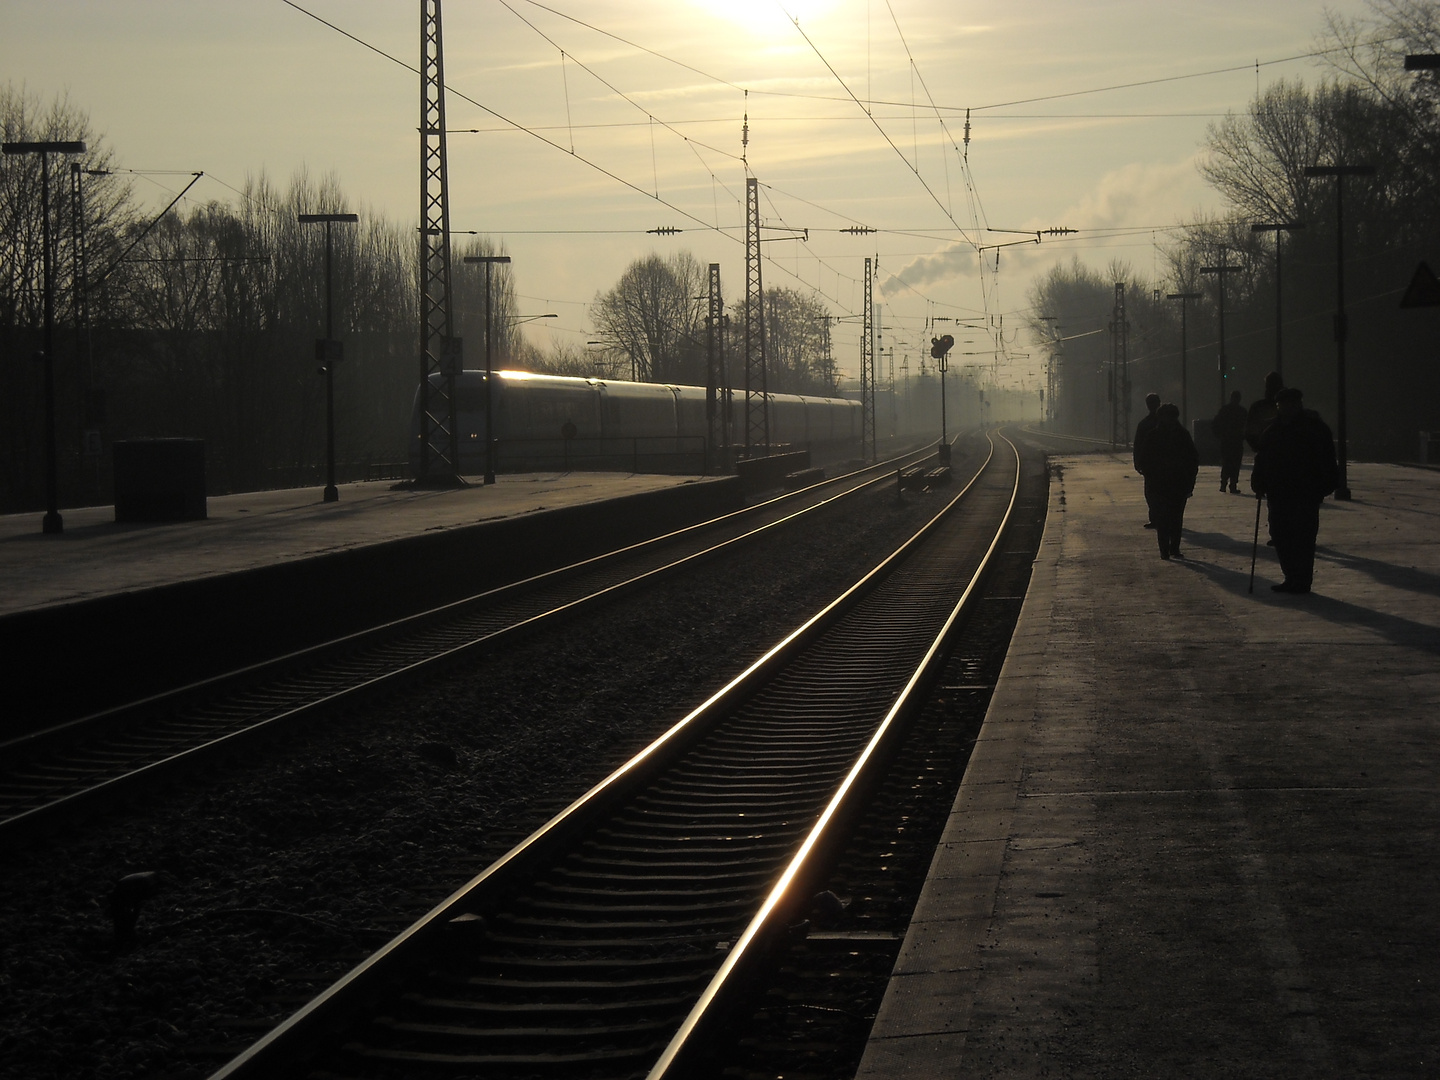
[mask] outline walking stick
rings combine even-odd
[[[1252,548],[1252,564],[1251,568],[1248,592],[1253,595],[1254,589],[1254,580],[1256,560],[1258,553],[1258,533],[1260,521],[1260,510],[1262,501],[1262,497],[1257,493],[1257,506],[1255,523],[1254,540]]]

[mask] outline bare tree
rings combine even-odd
[[[624,356],[640,381],[704,384],[705,342],[701,296],[708,284],[704,267],[688,252],[682,251],[664,260],[657,253],[631,263],[612,290],[597,295],[590,312],[599,335],[610,343],[611,350]]]

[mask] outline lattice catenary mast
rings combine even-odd
[[[747,180],[745,334],[745,374],[746,422],[745,449],[747,457],[756,455],[756,446],[763,446],[764,455],[769,456],[768,390],[763,308],[763,293],[761,269],[760,226],[757,179],[750,176]]]
[[[419,480],[432,483],[459,482],[455,379],[462,362],[459,338],[454,337],[451,298],[451,254],[447,177],[441,0],[421,0],[420,201],[420,274],[421,354]],[[438,383],[432,385],[431,376],[440,375]]]

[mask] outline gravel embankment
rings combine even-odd
[[[814,533],[780,535],[743,555],[587,616],[567,629],[331,721],[304,739],[225,769],[33,851],[5,855],[0,884],[0,1074],[31,1080],[202,1077],[429,908],[644,745],[859,576],[943,505],[942,496],[909,496],[902,507],[888,490],[829,518]],[[114,880],[138,871],[156,871],[160,889],[142,910],[133,944],[117,945],[106,904]]]

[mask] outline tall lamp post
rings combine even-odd
[[[484,264],[486,272],[485,368],[486,373],[485,392],[485,462],[484,485],[495,484],[494,459],[494,448],[495,442],[492,429],[492,400],[493,354],[492,349],[493,317],[492,271],[494,264],[511,264],[511,257],[502,255],[465,256],[463,261],[468,264]]]
[[[63,519],[58,510],[58,460],[56,436],[54,365],[54,291],[51,250],[49,198],[49,157],[51,153],[78,154],[86,152],[86,144],[82,141],[17,141],[0,144],[5,155],[21,155],[36,154],[40,157],[42,180],[42,251],[43,333],[42,342],[44,370],[47,511],[41,527],[44,534],[59,534],[63,532]]]
[[[1348,485],[1347,466],[1346,380],[1345,346],[1348,335],[1348,320],[1345,310],[1344,287],[1344,260],[1343,189],[1345,176],[1374,176],[1377,170],[1374,166],[1362,165],[1306,166],[1305,173],[1306,177],[1335,176],[1336,200],[1337,272],[1337,309],[1334,318],[1334,337],[1337,348],[1337,431],[1339,483],[1333,497],[1338,500],[1350,500],[1352,496]]]
[[[1199,272],[1217,275],[1219,287],[1219,400],[1219,404],[1222,409],[1226,402],[1225,382],[1227,374],[1227,362],[1225,332],[1225,275],[1240,270],[1240,266],[1228,264],[1225,257],[1228,253],[1222,249],[1220,264],[1215,266],[1202,266]]]
[[[1201,299],[1204,294],[1197,292],[1184,292],[1186,293],[1167,294],[1167,299],[1181,301],[1182,316],[1181,365],[1182,386],[1181,417],[1183,426],[1189,427],[1188,407],[1187,360],[1187,315],[1188,301]]]
[[[1298,222],[1253,223],[1251,229],[1252,233],[1274,232],[1276,236],[1276,355],[1275,371],[1283,376],[1282,327],[1282,267],[1281,256],[1283,232],[1304,229],[1306,224]]]
[[[321,223],[325,224],[326,262],[326,338],[316,341],[316,358],[322,365],[320,370],[326,377],[326,406],[327,428],[326,446],[327,460],[327,481],[323,495],[323,502],[337,502],[339,497],[335,474],[334,406],[333,381],[335,367],[343,358],[342,342],[334,339],[333,326],[332,249],[331,223],[358,223],[358,215],[351,213],[298,214],[298,221],[302,224]]]

